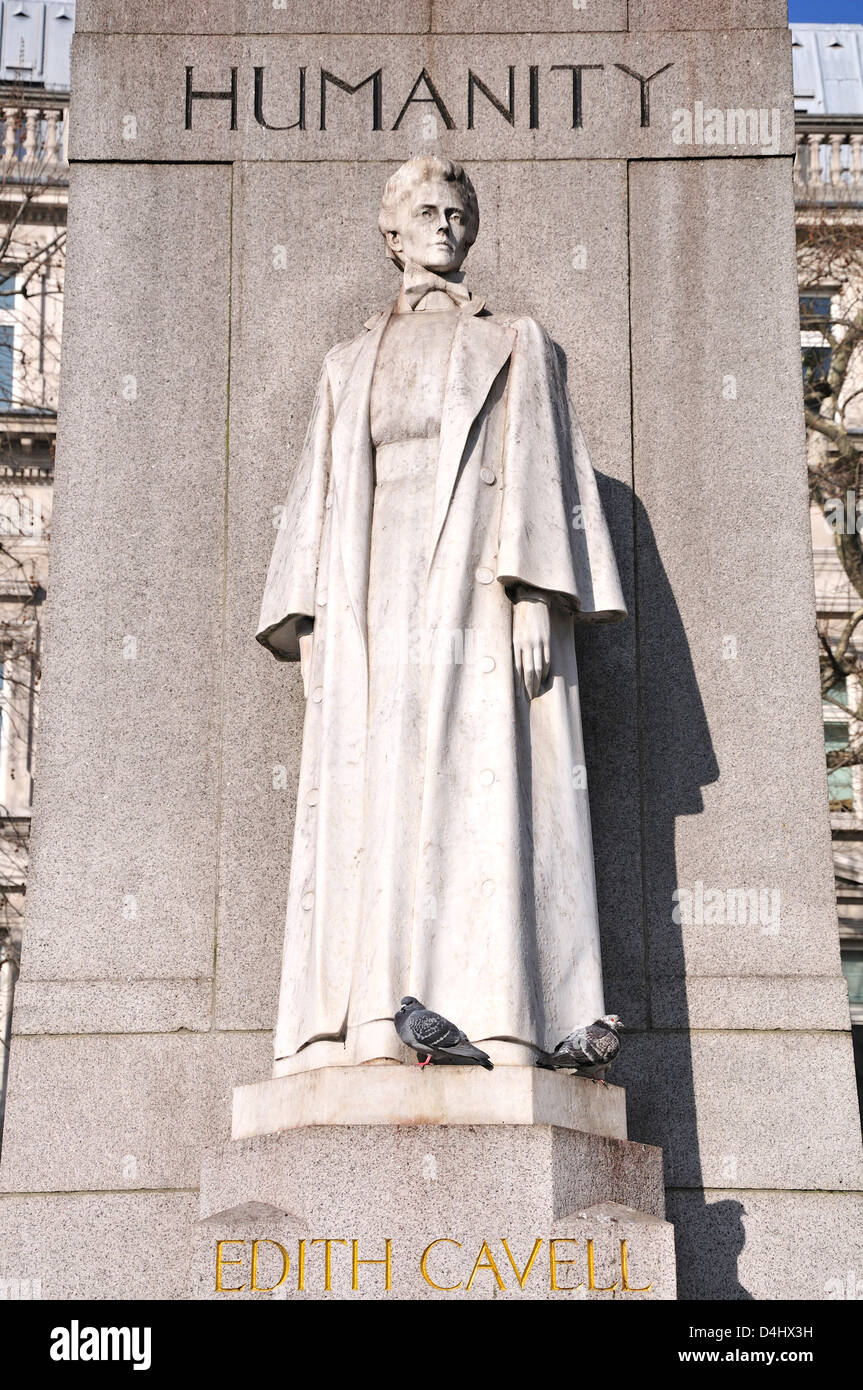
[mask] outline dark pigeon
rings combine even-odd
[[[624,1026],[617,1015],[609,1015],[598,1019],[593,1023],[576,1029],[559,1043],[552,1053],[541,1053],[535,1062],[536,1066],[548,1069],[566,1069],[604,1084],[605,1073],[619,1054],[621,1045],[618,1030]]]
[[[470,1065],[480,1065],[489,1070],[493,1070],[493,1064],[487,1054],[472,1044],[462,1030],[441,1015],[424,1007],[418,999],[408,996],[401,999],[401,1006],[394,1018],[395,1028],[401,1040],[425,1059],[416,1065],[425,1066],[431,1062]]]

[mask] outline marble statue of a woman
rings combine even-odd
[[[411,994],[454,1020],[500,1064],[527,1064],[575,1026],[604,1014],[592,850],[572,625],[625,617],[618,574],[591,466],[550,339],[534,320],[495,318],[467,287],[461,267],[479,229],[475,189],[461,167],[433,156],[404,163],[385,186],[379,224],[390,256],[404,272],[398,299],[325,358],[308,433],[267,577],[258,640],[281,660],[300,660],[307,699],[276,1040],[276,1075],[324,1066],[412,1060],[391,1023],[400,998]]]

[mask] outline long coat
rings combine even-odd
[[[298,659],[297,619],[314,618],[314,646],[305,719],[275,1058],[290,1058],[313,1039],[344,1039],[346,1029],[391,1016],[401,995],[411,994],[455,1019],[473,1040],[501,1039],[548,1048],[573,1026],[603,1013],[600,950],[573,630],[575,621],[611,621],[626,616],[618,574],[594,475],[549,336],[533,319],[502,320],[479,312],[475,301],[460,310],[445,385],[425,597],[429,627],[439,633],[469,635],[461,656],[427,663],[426,748],[416,863],[378,863],[374,826],[364,820],[367,736],[369,560],[375,485],[369,401],[377,354],[392,309],[371,320],[360,337],[334,348],[325,359],[309,429],[271,561],[257,638],[280,659]],[[362,905],[363,865],[375,855],[375,872],[408,877],[408,919],[396,923],[389,984],[369,983]],[[528,700],[512,662],[512,598],[516,584],[543,591],[552,601],[551,675],[537,699]]]

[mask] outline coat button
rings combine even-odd
[[[307,911],[311,909],[314,903],[314,893],[308,892],[301,897],[301,907]]]
[[[492,785],[495,780],[495,774],[493,770],[485,769],[480,774],[479,780],[482,785],[487,787]]]
[[[314,806],[318,804],[319,796],[319,790],[315,788],[309,790],[306,796],[306,803],[310,806]]]
[[[327,591],[322,589],[317,596],[316,601],[319,606],[325,606],[327,602]]]
[[[493,896],[495,891],[495,884],[493,880],[488,879],[482,882],[481,889],[482,894],[485,898],[489,898]]]
[[[317,704],[321,703],[323,698],[323,686],[317,686],[312,692],[312,701]]]
[[[494,578],[494,574],[492,570],[486,567],[478,567],[475,573],[475,576],[478,582],[482,584],[488,584],[492,582]]]
[[[481,669],[484,673],[490,673],[494,671],[496,663],[493,657],[489,656],[486,656],[481,659],[480,665]]]
[[[480,470],[480,477],[483,482],[490,485],[496,481],[496,476],[492,469],[483,466]]]

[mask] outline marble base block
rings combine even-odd
[[[343,1124],[296,1128],[231,1142],[204,1155],[196,1252],[199,1298],[338,1299],[430,1298],[441,1299],[675,1299],[674,1229],[665,1219],[660,1149],[550,1124]]]
[[[601,1085],[589,1079],[527,1067],[502,1066],[491,1072],[475,1067],[393,1065],[330,1068],[278,1077],[234,1089],[232,1137],[236,1140],[314,1125],[552,1125],[621,1140],[627,1139],[625,1093],[621,1087]]]

